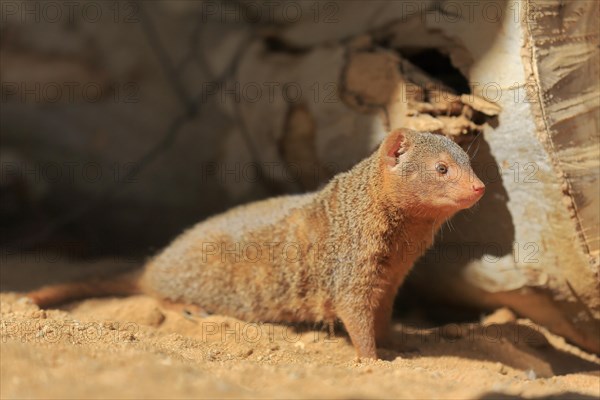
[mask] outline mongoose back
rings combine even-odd
[[[278,197],[238,207],[200,223],[185,232],[147,264],[140,276],[129,289],[122,285],[64,285],[39,289],[28,296],[42,306],[73,298],[99,294],[138,292],[148,293],[174,303],[196,305],[209,312],[232,316],[248,321],[313,322],[341,319],[360,357],[377,358],[376,342],[385,340],[390,322],[393,302],[396,292],[416,260],[431,245],[440,225],[457,212],[470,207],[482,197],[485,187],[472,171],[467,154],[449,138],[429,133],[400,129],[390,133],[374,153],[347,172],[336,175],[322,190],[307,194]]]

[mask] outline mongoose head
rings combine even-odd
[[[444,136],[404,129],[399,129],[390,133],[381,145],[379,151],[381,163],[383,169],[384,187],[387,198],[406,212],[426,216],[449,216],[459,211],[473,206],[484,194],[485,186],[472,170],[469,158],[465,151],[454,142]]]

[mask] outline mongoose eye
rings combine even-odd
[[[448,171],[448,167],[443,163],[437,163],[435,169],[436,167],[436,171],[441,174],[446,174]]]

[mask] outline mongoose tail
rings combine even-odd
[[[34,291],[28,293],[25,295],[41,308],[45,308],[62,304],[71,301],[94,297],[117,296],[124,296],[142,293],[139,283],[142,270],[135,271],[104,279],[99,278],[82,281],[70,282],[46,286]]]
[[[150,294],[163,301],[200,307],[207,312],[235,317],[246,321],[297,322],[317,322],[341,319],[360,357],[377,358],[376,345],[385,341],[389,328],[395,295],[414,263],[431,245],[441,225],[459,211],[473,206],[483,195],[486,186],[474,175],[467,153],[449,138],[425,132],[400,129],[390,133],[376,151],[348,171],[337,175],[320,191],[298,195],[282,196],[240,206],[201,222],[184,232],[145,266],[143,274],[100,281],[60,285],[44,288],[28,295],[38,304],[46,306],[84,297],[138,293]]]

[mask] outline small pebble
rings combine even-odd
[[[507,374],[507,370],[505,366],[501,363],[497,363],[496,366],[497,370],[500,374],[505,375]]]
[[[250,349],[244,352],[241,352],[240,356],[244,358],[246,358],[253,354],[253,349]]]
[[[20,297],[17,301],[17,303],[22,304],[34,304],[33,302],[30,298],[26,297]]]

